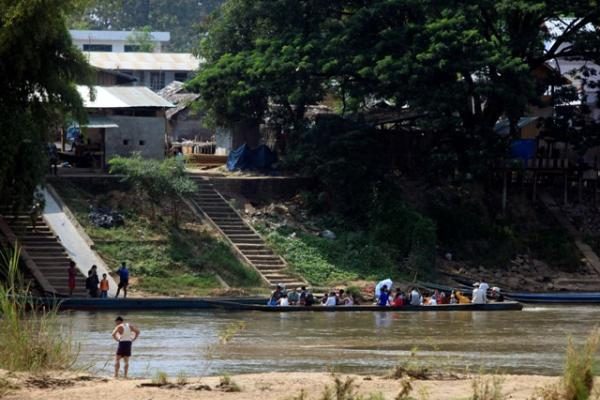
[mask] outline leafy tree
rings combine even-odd
[[[153,52],[155,47],[152,41],[151,28],[147,26],[138,31],[134,30],[127,38],[127,44],[133,46],[134,46],[136,52]]]
[[[594,1],[516,0],[435,0],[333,0],[326,3],[314,0],[228,0],[208,22],[206,34],[200,44],[199,53],[207,62],[190,85],[201,93],[203,104],[219,123],[230,123],[243,119],[260,119],[277,105],[295,130],[303,129],[302,119],[307,105],[323,100],[326,95],[335,95],[342,113],[356,114],[365,110],[377,99],[385,99],[399,111],[405,106],[428,115],[419,122],[421,128],[436,133],[432,156],[445,162],[439,167],[445,171],[479,172],[494,157],[506,149],[492,129],[499,117],[505,115],[510,119],[512,130],[529,105],[537,103],[540,95],[552,81],[540,79],[533,73],[547,62],[557,58],[597,60],[600,53],[600,35],[592,27],[600,24],[600,6]]]
[[[73,45],[65,23],[67,13],[77,5],[77,1],[61,0],[0,0],[0,142],[2,146],[0,160],[0,203],[24,206],[30,203],[36,186],[42,182],[47,169],[47,145],[50,128],[61,125],[61,117],[67,111],[80,119],[84,118],[81,99],[75,87],[75,80],[85,84],[91,75],[88,65],[83,56]]]
[[[124,175],[123,181],[130,183],[137,192],[140,198],[152,206],[152,215],[156,217],[155,207],[165,203],[170,206],[172,223],[178,225],[178,211],[181,197],[196,191],[196,185],[186,174],[183,165],[173,158],[166,159],[162,161],[142,158],[138,153],[130,157],[114,157],[109,161],[110,173]]]
[[[199,38],[199,31],[197,27],[208,14],[221,5],[224,0],[87,0],[87,6],[85,10],[74,14],[70,22],[72,27],[77,28],[107,30],[139,30],[146,26],[155,31],[171,31],[171,41],[165,48],[170,51],[184,51],[188,52],[195,48]]]

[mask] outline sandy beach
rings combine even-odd
[[[161,387],[147,387],[153,384],[151,379],[116,379],[85,374],[70,374],[34,375],[1,373],[14,387],[3,398],[10,400],[87,400],[106,396],[131,400],[204,399],[242,400],[267,399],[291,399],[299,395],[303,389],[306,394],[305,399],[320,399],[325,387],[334,385],[332,375],[328,373],[272,373],[237,375],[230,377],[239,387],[240,391],[233,392],[226,386],[220,386],[220,377],[186,378],[185,384],[177,383],[177,377],[169,377],[169,384]],[[417,399],[454,400],[470,398],[473,394],[472,377],[464,377],[459,379],[449,380],[413,380],[411,396]],[[531,399],[537,389],[557,383],[559,378],[530,375],[494,375],[502,380],[502,392],[510,399],[519,400]],[[349,377],[354,380],[357,395],[381,394],[385,399],[394,399],[402,388],[402,380],[370,376],[342,374],[338,376],[343,380]],[[480,379],[492,379],[493,375],[482,375]]]

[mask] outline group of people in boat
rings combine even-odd
[[[418,287],[413,287],[406,291],[399,288],[394,289],[391,281],[376,285],[374,304],[383,307],[422,306],[433,306],[447,304],[485,304],[490,301],[499,302],[505,301],[499,287],[489,288],[488,284],[483,281],[475,283],[470,298],[458,290],[453,290],[449,295],[445,292],[436,289],[432,291],[421,291]],[[287,291],[283,284],[278,284],[268,300],[268,306],[311,306],[318,305],[330,307],[360,305],[360,298],[354,293],[348,293],[343,289],[333,290],[326,292],[319,298],[304,286]]]

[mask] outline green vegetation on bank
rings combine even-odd
[[[385,277],[396,277],[400,275],[393,256],[396,252],[388,246],[373,243],[364,232],[338,232],[335,240],[331,240],[314,235],[301,232],[296,232],[288,228],[281,228],[267,234],[266,239],[276,252],[284,257],[294,271],[301,275],[314,285],[331,285],[358,280],[375,280]]]
[[[19,271],[19,248],[0,253],[0,369],[12,371],[20,371],[35,372],[53,370],[63,370],[72,368],[77,358],[77,349],[69,335],[65,335],[57,321],[57,307],[40,309],[35,307],[29,295],[30,291]]]
[[[174,205],[180,208],[179,217],[184,222],[177,227],[170,223],[169,212],[165,206],[149,205],[142,202],[135,192],[116,179],[110,179],[101,183],[74,181],[62,179],[53,181],[53,185],[95,244],[95,249],[111,268],[116,269],[121,261],[126,261],[131,265],[132,277],[137,278],[134,288],[140,289],[145,292],[166,295],[204,295],[221,286],[214,274],[218,274],[232,287],[260,287],[260,279],[255,272],[242,264],[232,253],[226,244],[210,235],[200,223],[195,223],[196,217],[183,203]],[[107,207],[122,213],[126,219],[124,225],[111,228],[99,228],[90,223],[88,216],[91,207]],[[154,217],[149,208],[157,208]]]

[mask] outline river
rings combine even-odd
[[[569,336],[579,344],[600,321],[600,306],[570,306],[528,307],[521,311],[493,312],[419,312],[285,313],[191,311],[132,312],[122,315],[142,330],[140,340],[135,342],[130,370],[132,376],[150,377],[157,371],[163,371],[172,376],[182,373],[191,376],[211,374],[277,371],[324,371],[333,369],[340,372],[379,373],[409,359],[416,363],[435,364],[442,368],[462,372],[467,368],[472,371],[537,374],[557,374],[561,373],[564,350]],[[73,333],[74,339],[80,346],[79,364],[100,373],[111,373],[115,344],[110,337],[116,314],[101,312],[68,312],[60,314],[61,325]],[[241,321],[245,327],[235,334],[228,344],[219,344],[219,338],[227,329]]]

